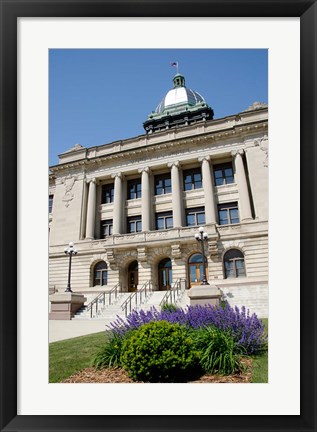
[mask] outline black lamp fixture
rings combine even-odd
[[[65,292],[72,292],[71,287],[71,268],[72,256],[77,254],[79,252],[74,248],[74,244],[73,242],[69,242],[69,246],[64,249],[64,253],[67,255],[69,255],[69,262],[68,277],[68,281],[67,286],[65,290]]]
[[[201,242],[201,246],[203,261],[203,277],[201,285],[209,285],[206,275],[206,260],[204,248],[204,241],[207,241],[208,239],[208,234],[205,232],[203,227],[199,227],[199,233],[196,233],[195,235],[195,239],[199,242]]]

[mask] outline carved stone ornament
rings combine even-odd
[[[113,249],[108,249],[106,252],[107,260],[109,263],[110,264],[115,264],[115,260],[114,253]]]
[[[259,146],[262,151],[263,151],[265,155],[265,160],[264,158],[263,165],[264,167],[268,167],[268,146],[263,144],[266,143],[267,143],[268,139],[267,135],[264,135],[264,136],[260,138],[255,140],[254,143],[255,146]]]
[[[219,256],[218,255],[219,251],[218,250],[218,246],[217,242],[208,242],[208,251],[211,257]]]
[[[180,258],[181,256],[181,249],[179,244],[174,244],[172,245],[171,246],[172,252],[172,256],[175,258]]]
[[[137,255],[138,261],[143,262],[147,261],[147,255],[146,251],[147,252],[145,247],[142,247],[137,249],[138,257]]]
[[[65,188],[65,193],[62,199],[62,200],[65,204],[66,209],[68,206],[69,208],[70,203],[73,199],[74,198],[74,194],[72,193],[72,189],[77,178],[70,175],[68,175],[68,176],[62,179],[62,184],[64,184]]]

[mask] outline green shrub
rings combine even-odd
[[[222,330],[216,327],[209,326],[195,331],[196,339],[196,346],[200,353],[200,364],[205,371],[209,373],[217,373],[223,375],[228,375],[234,373],[238,373],[245,369],[241,361],[242,348],[236,344],[230,332]]]
[[[96,355],[93,361],[93,365],[98,369],[105,368],[113,368],[120,367],[121,363],[120,364],[120,360],[122,349],[123,341],[123,337],[116,334],[112,334],[110,338],[102,348]]]
[[[176,305],[169,303],[164,303],[162,306],[161,310],[163,311],[174,312],[178,310],[176,309],[178,309]]]
[[[133,332],[123,343],[121,358],[121,363],[124,368],[134,380],[149,382],[185,382],[196,373],[201,370],[199,366],[198,356],[192,338],[186,328],[178,324],[173,324],[166,321],[149,322],[143,325]]]

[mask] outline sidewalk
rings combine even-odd
[[[62,340],[73,338],[94,333],[101,332],[106,330],[106,320],[49,320],[49,343]]]

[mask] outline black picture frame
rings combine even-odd
[[[0,236],[1,240],[0,261],[1,294],[0,301],[1,368],[0,421],[1,431],[166,431],[279,431],[316,431],[317,406],[316,379],[316,238],[316,186],[317,180],[316,163],[316,132],[317,114],[316,110],[317,76],[317,8],[316,1],[286,0],[200,0],[178,1],[136,0],[62,1],[0,0],[1,58],[1,92],[0,195]],[[17,17],[135,17],[300,17],[300,62],[301,114],[300,118],[301,160],[300,164],[301,218],[301,372],[300,398],[301,415],[249,416],[98,416],[29,416],[17,415],[17,246],[18,235],[17,226],[17,159]]]

